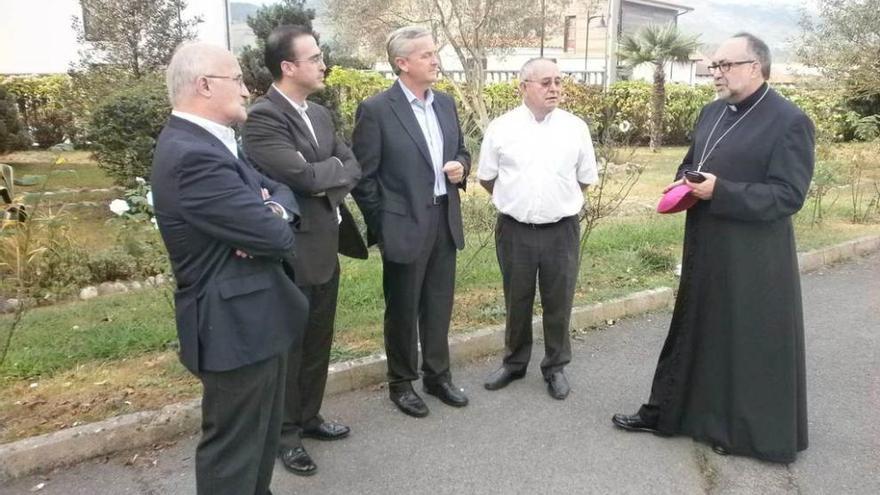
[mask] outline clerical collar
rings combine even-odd
[[[737,103],[728,103],[727,108],[733,112],[739,112],[747,110],[753,106],[763,95],[767,87],[767,83],[765,81],[758,89],[745,99]]]

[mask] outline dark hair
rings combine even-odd
[[[749,50],[754,56],[761,66],[762,75],[766,81],[770,78],[771,62],[771,57],[769,48],[765,42],[753,35],[747,32],[739,32],[732,37],[735,38],[743,38],[747,40],[747,45]]]
[[[281,62],[285,61],[291,61],[295,60],[295,55],[293,45],[294,40],[303,36],[315,36],[310,29],[300,25],[284,25],[274,28],[266,40],[264,56],[265,64],[276,82],[282,78]]]

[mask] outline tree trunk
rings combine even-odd
[[[665,104],[665,69],[664,64],[655,64],[652,101],[652,111],[650,131],[650,148],[652,152],[657,152],[662,145],[663,127]]]

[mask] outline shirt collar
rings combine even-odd
[[[728,108],[734,112],[738,112],[746,110],[753,106],[761,97],[764,93],[768,85],[765,81],[757,90],[747,97],[741,101],[737,103],[728,103]]]
[[[398,78],[398,82],[408,102],[413,103],[414,101],[420,104],[422,104],[421,100]],[[426,97],[424,103],[426,105],[431,105],[434,99],[434,95],[432,89],[428,88],[426,92]]]
[[[288,103],[290,103],[293,108],[302,114],[306,113],[308,109],[308,102],[306,101],[301,105],[296,102],[290,98],[273,83],[272,86]]]
[[[520,107],[525,116],[529,119],[529,121],[539,125],[544,124],[548,124],[552,118],[556,111],[555,109],[550,112],[546,115],[542,121],[538,121],[535,116],[529,108],[523,103]]]
[[[202,128],[221,141],[237,159],[238,157],[238,148],[234,130],[230,127],[213,121],[200,116],[185,112],[173,110],[172,115],[190,122]]]

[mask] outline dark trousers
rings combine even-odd
[[[229,371],[219,372],[200,372],[199,377],[203,385],[202,414],[202,436],[196,451],[196,482],[198,495],[268,495],[278,446],[283,408],[287,354],[283,353],[275,357]]]
[[[301,346],[295,346],[290,349],[286,380],[285,403],[281,443],[286,447],[294,447],[301,446],[301,433],[303,429],[317,428],[323,421],[320,412],[327,380],[337,304],[340,272],[338,262],[334,274],[328,282],[319,285],[299,286],[309,303],[308,320]]]
[[[418,378],[418,342],[422,349],[422,370],[425,382],[436,383],[450,379],[448,335],[452,311],[456,264],[456,249],[448,226],[447,215],[447,204],[443,204],[430,207],[428,236],[421,246],[412,247],[420,251],[415,262],[404,264],[396,263],[383,259],[383,286],[386,305],[384,327],[384,336],[388,367],[388,380],[390,389],[403,389],[411,386],[410,382]]]
[[[564,368],[571,358],[569,327],[575,287],[577,282],[580,230],[576,216],[565,218],[553,224],[543,225],[523,224],[506,215],[499,215],[496,225],[496,252],[502,275],[506,310],[505,356],[502,363],[505,367],[514,371],[525,371],[529,363],[533,339],[532,334],[532,321],[536,287],[540,289],[545,347],[545,355],[540,367],[545,377]]]

